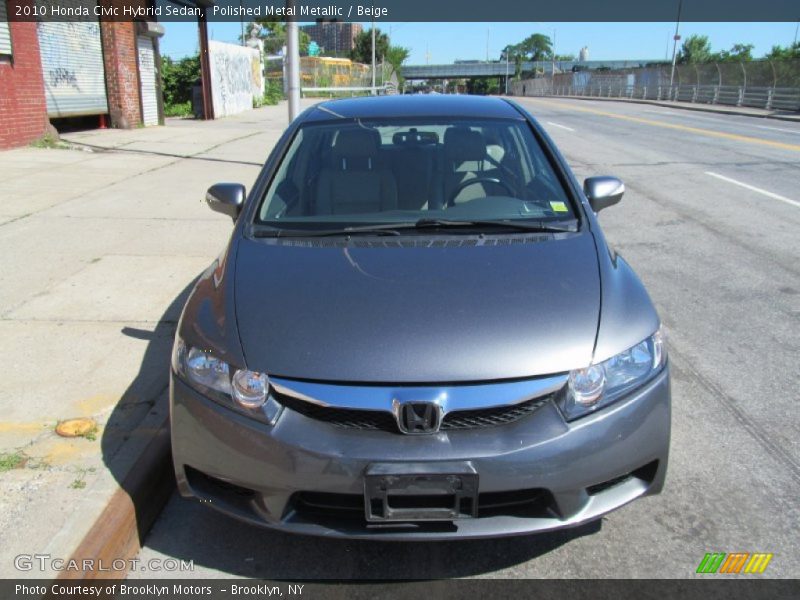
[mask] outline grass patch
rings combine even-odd
[[[188,117],[193,115],[191,101],[174,104],[164,104],[164,113],[166,117]]]
[[[35,148],[56,149],[65,149],[69,147],[66,143],[60,141],[58,137],[49,132],[37,139],[31,142],[30,146]]]
[[[82,479],[76,479],[68,486],[72,489],[84,489],[86,486],[86,482]]]
[[[14,452],[12,453],[0,453],[0,473],[19,468],[25,465],[27,458],[22,452]]]

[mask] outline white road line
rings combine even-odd
[[[800,209],[800,202],[788,198],[774,193],[736,180],[713,172],[705,171],[705,174],[726,182],[733,184],[773,199],[781,201],[796,207]]]
[[[776,131],[792,133],[796,134],[800,134],[800,130],[796,130],[784,128],[771,127],[767,126],[763,126],[757,125],[759,126],[754,126],[760,129]]]
[[[546,123],[555,127],[563,129],[572,132],[576,131],[574,129],[560,124],[548,121]]]

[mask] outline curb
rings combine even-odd
[[[566,96],[540,96],[550,98],[560,98],[590,101],[595,100],[610,102],[617,102],[643,104],[685,110],[739,116],[763,119],[769,119],[800,123],[800,113],[796,116],[789,114],[782,114],[770,113],[760,114],[736,110],[732,110],[712,105],[700,105],[688,103],[659,101],[642,99],[622,98],[593,97],[585,96]],[[536,98],[539,96],[516,96],[519,98]]]
[[[168,410],[161,414],[157,412],[151,416],[156,418],[133,434],[145,436],[132,450],[131,464],[120,484],[116,481],[116,488],[103,508],[99,511],[83,537],[69,557],[80,565],[90,564],[91,568],[74,571],[62,571],[55,577],[55,581],[68,580],[120,579],[126,577],[133,558],[138,554],[145,537],[175,489],[175,482],[172,464]],[[115,567],[121,560],[125,562],[123,570]]]

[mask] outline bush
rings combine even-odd
[[[268,105],[277,105],[284,98],[282,81],[274,79],[267,79],[265,86],[265,91],[263,100],[263,104]]]
[[[167,56],[161,56],[161,73],[165,111],[167,106],[177,106],[191,101],[193,88],[200,80],[200,56],[186,57],[176,61]]]
[[[164,108],[165,117],[186,117],[192,115],[192,107],[190,101],[186,101],[178,104],[167,104],[165,101]]]

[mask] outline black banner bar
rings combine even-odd
[[[593,600],[606,598],[616,600],[661,600],[665,598],[679,598],[683,600],[749,600],[762,598],[772,600],[796,600],[800,594],[800,582],[796,580],[768,580],[745,574],[724,580],[715,574],[692,580],[496,580],[487,579],[419,581],[391,583],[381,582],[261,581],[244,579],[122,580],[98,580],[92,581],[70,580],[51,581],[39,580],[0,580],[0,597],[4,600],[18,599],[79,600],[93,598],[124,600],[182,600],[202,598],[209,600],[261,600],[269,598],[288,600],[346,599],[417,600],[421,598],[485,598],[555,600]]]
[[[551,0],[376,0],[296,0],[293,11],[288,10],[284,0],[158,0],[152,3],[148,0],[8,0],[8,20],[29,21],[64,21],[100,19],[104,21],[196,21],[203,9],[209,21],[251,21],[264,18],[313,22],[319,19],[360,22],[474,22],[675,22],[678,11],[678,0],[571,0],[567,2],[555,2]],[[800,2],[794,0],[684,0],[681,9],[681,22],[793,22],[800,18]]]

